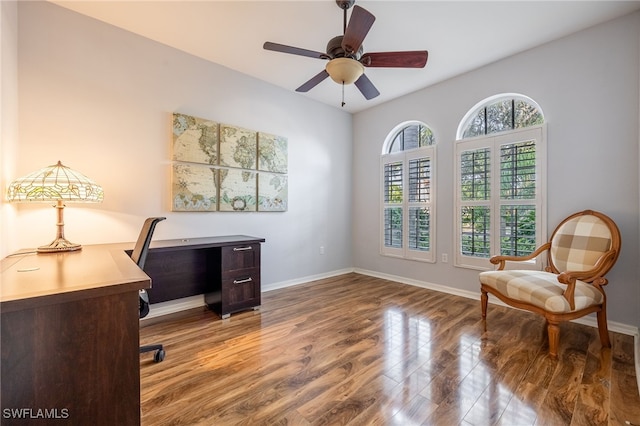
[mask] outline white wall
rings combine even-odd
[[[87,175],[103,186],[105,195],[104,203],[68,205],[65,211],[65,234],[68,239],[82,244],[134,241],[145,217],[164,214],[168,219],[157,227],[154,239],[165,239],[218,235],[244,234],[267,238],[262,251],[262,282],[267,285],[340,270],[351,266],[351,198],[352,127],[350,114],[306,99],[295,94],[46,2],[20,2],[18,7],[19,139],[17,151],[4,161],[15,164],[13,179],[58,161]],[[282,213],[174,213],[170,211],[171,115],[175,111],[288,137],[289,151],[289,211]],[[8,242],[7,251],[46,244],[55,237],[55,211],[47,206],[18,204],[16,218],[7,225],[20,232]],[[324,246],[326,255],[319,255],[319,246]]]
[[[17,111],[18,107],[17,78],[18,73],[17,58],[17,2],[3,1],[0,4],[0,148],[0,187],[4,189],[14,176],[15,167],[14,163],[15,151],[18,141],[18,120]],[[15,234],[15,230],[9,224],[15,220],[16,210],[12,205],[0,203],[0,257],[9,252],[9,242]]]
[[[466,112],[478,102],[491,95],[508,92],[522,93],[534,99],[543,109],[548,126],[548,196],[546,202],[549,236],[561,219],[576,211],[589,208],[604,212],[616,221],[622,233],[623,244],[620,258],[608,276],[611,284],[607,287],[609,320],[635,326],[639,324],[640,299],[638,295],[639,223],[638,173],[639,53],[640,13],[635,13],[525,52],[360,113],[354,115],[354,201],[353,206],[354,264],[356,268],[450,287],[464,291],[479,292],[478,271],[454,267],[451,263],[420,263],[379,256],[379,218],[380,198],[379,157],[384,139],[397,124],[407,120],[421,120],[434,130],[437,141],[437,260],[443,252],[451,255],[454,249],[453,150],[457,126]]]

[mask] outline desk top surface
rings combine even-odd
[[[150,249],[152,250],[171,249],[191,249],[217,247],[237,245],[242,245],[265,242],[264,238],[255,237],[243,235],[230,235],[226,236],[220,236],[206,237],[190,238],[167,240],[155,240],[151,242]]]
[[[1,261],[0,291],[0,311],[5,312],[81,299],[151,287],[151,280],[130,258],[126,251],[133,249],[135,243],[115,243],[111,244],[85,245],[81,250],[58,253],[40,253],[24,250],[8,256]],[[149,250],[168,250],[193,249],[265,242],[265,239],[241,235],[206,237],[152,241]]]
[[[0,310],[4,312],[82,299],[86,298],[137,290],[150,287],[150,279],[130,258],[123,250],[114,245],[86,245],[81,250],[59,253],[51,253],[19,252],[2,259],[0,285]]]

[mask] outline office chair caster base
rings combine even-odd
[[[140,346],[140,351],[139,349],[140,354],[150,352],[154,352],[154,356],[153,358],[156,363],[163,361],[165,357],[165,351],[163,345],[159,344],[154,344],[156,345],[152,345]]]

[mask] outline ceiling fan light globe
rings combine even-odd
[[[364,72],[364,66],[359,62],[350,58],[337,58],[328,62],[325,69],[334,82],[341,84],[352,84],[361,77]]]

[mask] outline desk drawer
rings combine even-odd
[[[259,242],[254,244],[247,244],[222,247],[222,274],[223,278],[235,276],[237,271],[243,271],[248,269],[259,268],[260,264],[260,246]]]
[[[260,268],[252,268],[245,271],[241,271],[228,278],[222,279],[221,310],[221,314],[225,314],[259,306],[261,303]]]

